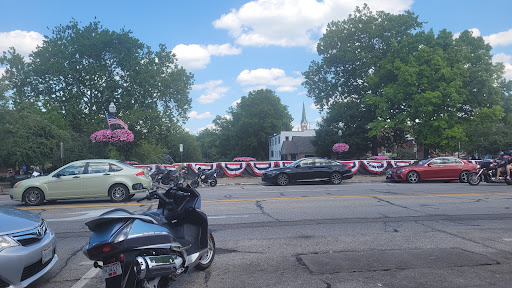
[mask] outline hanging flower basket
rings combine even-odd
[[[340,153],[345,152],[349,150],[349,145],[345,143],[337,143],[333,145],[332,150],[332,151],[336,153]]]
[[[239,157],[235,158],[231,161],[245,162],[252,161],[256,161],[256,159],[251,157]]]
[[[367,159],[371,160],[386,160],[390,159],[386,156],[371,156],[371,157]]]
[[[97,131],[90,136],[92,142],[105,142],[114,144],[115,143],[122,143],[131,142],[134,140],[134,136],[132,132],[129,130],[124,129],[112,130],[114,131],[107,129],[103,130]]]

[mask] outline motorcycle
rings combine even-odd
[[[151,191],[143,198],[136,202],[154,199],[159,199],[157,211],[140,214],[134,214],[124,209],[113,209],[86,223],[87,227],[93,232],[87,245],[83,247],[83,252],[87,258],[94,261],[94,267],[102,269],[105,282],[107,288],[114,288],[165,287],[192,268],[202,271],[210,267],[215,257],[215,242],[212,232],[208,227],[208,219],[205,213],[200,210],[201,204],[201,197],[197,190],[190,187],[172,187],[163,193],[156,191]]]
[[[153,168],[152,166],[149,172],[149,175],[154,183],[156,184],[160,184],[161,180],[161,177],[167,173],[167,168],[163,165],[155,165]]]
[[[500,177],[498,180],[496,177],[497,175],[498,163],[489,160],[485,160],[480,162],[477,167],[477,171],[471,172],[468,176],[468,184],[474,186],[480,184],[481,180],[487,183],[491,183],[502,182],[503,179]],[[512,185],[512,180],[504,179],[504,182],[508,185]]]
[[[216,169],[207,171],[206,172],[199,167],[198,169],[197,178],[191,181],[190,185],[193,189],[198,187],[200,183],[209,185],[211,187],[215,187],[217,184],[217,178],[216,180],[217,175],[217,171]]]
[[[176,170],[168,170],[165,174],[160,177],[159,182],[160,183],[164,185],[169,185],[178,187],[182,187],[186,186],[185,178],[186,174],[186,170],[181,170],[183,171],[179,172]],[[195,188],[197,187],[192,187]]]

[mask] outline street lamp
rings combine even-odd
[[[114,103],[112,101],[111,104],[109,106],[109,111],[114,117],[116,112],[116,107]]]
[[[340,137],[340,144],[342,140],[342,138],[341,138],[343,133],[341,129],[340,131],[339,129],[338,134]]]

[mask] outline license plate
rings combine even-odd
[[[53,248],[51,244],[50,246],[46,247],[42,252],[42,263],[45,263],[51,259],[52,259],[53,255]]]
[[[112,262],[114,263],[107,264],[103,266],[103,274],[105,279],[121,275],[122,274],[122,270],[121,266],[119,262]]]

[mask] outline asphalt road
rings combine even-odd
[[[435,183],[401,184],[380,182],[372,183],[356,183],[348,181],[340,185],[296,185],[280,187],[259,184],[247,185],[233,185],[199,188],[203,198],[203,210],[208,214],[217,245],[217,254],[213,265],[204,272],[192,271],[175,282],[171,287],[511,287],[512,279],[512,185],[483,183],[477,186],[459,183]],[[50,272],[30,287],[102,287],[103,281],[99,270],[92,268],[92,263],[80,252],[90,235],[84,222],[101,213],[116,206],[139,212],[155,209],[155,203],[137,203],[133,201],[122,205],[114,205],[105,199],[90,201],[64,201],[29,209],[44,216],[57,234],[59,262]],[[0,195],[0,205],[15,206],[22,209],[28,208],[9,200],[6,195]]]

